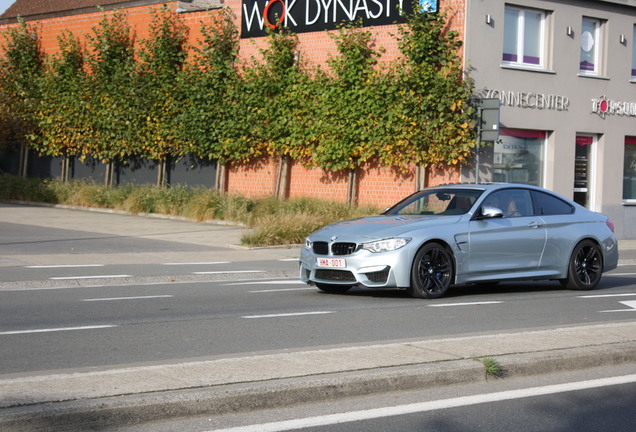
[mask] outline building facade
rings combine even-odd
[[[506,181],[535,184],[555,191],[578,202],[590,209],[608,214],[615,224],[619,238],[636,238],[636,47],[636,1],[547,1],[523,0],[512,3],[503,0],[473,1],[466,2],[465,61],[480,97],[498,99],[500,103],[500,127],[498,140],[483,147],[480,154],[479,179],[489,181]],[[476,166],[462,168],[462,181],[473,181],[477,176]]]
[[[476,97],[499,101],[498,138],[493,142],[483,142],[473,164],[457,170],[428,170],[423,181],[414,168],[411,175],[398,177],[389,169],[369,166],[361,176],[357,201],[361,204],[388,205],[423,184],[458,181],[502,181],[534,184],[553,190],[612,218],[618,238],[636,238],[636,43],[636,0],[441,0],[421,2],[425,7],[446,12],[450,26],[464,41],[464,64],[475,84]],[[324,64],[330,54],[335,54],[335,44],[326,31],[341,21],[355,21],[361,17],[374,36],[377,45],[385,49],[384,62],[397,57],[396,25],[390,11],[406,5],[406,0],[337,0],[187,0],[166,2],[184,17],[191,29],[190,40],[199,39],[198,24],[220,6],[232,8],[241,32],[241,57],[246,58],[257,55],[264,42],[263,33],[267,26],[285,25],[299,34],[301,55],[308,64]],[[150,20],[149,10],[163,4],[154,0],[117,1],[59,0],[40,2],[18,0],[0,19],[0,28],[15,24],[16,14],[40,24],[44,50],[48,53],[56,51],[58,34],[64,29],[71,29],[76,36],[88,34],[106,10],[126,9],[131,27],[143,38]],[[293,162],[289,167],[287,196],[315,196],[340,200],[347,199],[346,177],[308,170]],[[259,161],[253,166],[232,167],[228,173],[227,190],[251,195],[268,194],[275,188],[277,167],[276,161]]]

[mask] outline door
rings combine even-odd
[[[593,205],[592,199],[594,195],[592,189],[594,184],[593,171],[596,142],[596,136],[580,134],[576,136],[575,151],[575,168],[574,189],[573,200],[583,206],[592,209]]]
[[[530,192],[526,190],[513,188],[497,191],[485,198],[483,205],[500,208],[505,217],[492,219],[476,220],[470,221],[469,246],[469,252],[470,272],[484,278],[489,274],[506,275],[521,277],[520,273],[536,271],[540,263],[546,240],[546,230],[542,219],[534,214]]]

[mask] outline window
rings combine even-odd
[[[631,74],[632,80],[636,80],[636,31],[636,27],[635,25],[633,29],[632,42],[632,61]]]
[[[535,212],[538,215],[554,215],[571,214],[574,210],[572,206],[564,201],[554,196],[541,192],[533,191],[532,196],[534,204]]]
[[[579,70],[581,74],[595,75],[599,74],[600,28],[602,23],[597,19],[587,18],[583,17],[580,46],[580,63]]]
[[[543,174],[545,141],[547,133],[544,131],[501,128],[500,133],[500,139],[494,145],[493,181],[498,182],[531,184],[538,186],[542,185]]]
[[[515,65],[538,68],[542,68],[544,64],[543,54],[544,50],[545,12],[506,6],[504,22],[504,36],[503,59],[504,64]]]
[[[515,217],[530,216],[533,214],[531,197],[529,190],[511,189],[506,189],[494,192],[484,200],[483,206],[493,207],[502,210],[504,217]]]
[[[636,200],[636,137],[626,137],[625,142],[624,166],[623,179],[623,200]]]

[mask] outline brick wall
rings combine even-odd
[[[359,171],[357,203],[361,205],[369,204],[387,206],[414,191],[416,183],[414,169],[405,174],[400,174],[391,169],[370,164]],[[347,173],[332,173],[303,167],[297,163],[292,163],[289,172],[289,197],[308,196],[346,202],[348,183]],[[278,161],[264,159],[242,166],[230,165],[227,175],[227,191],[253,197],[272,195],[275,191]],[[58,36],[68,29],[83,43],[105,14],[101,12],[96,13],[47,19],[39,22],[39,30],[42,40],[42,46],[46,53],[52,54],[58,51]],[[335,43],[326,32],[299,34],[301,57],[309,66],[324,65],[330,55],[336,55]],[[369,28],[375,38],[376,47],[386,50],[380,62],[387,62],[397,57],[396,25]],[[158,5],[126,9],[128,23],[134,31],[137,41],[148,37],[152,9],[158,9]],[[449,13],[449,25],[463,37],[465,21],[465,0],[441,0],[441,8]],[[195,44],[201,39],[200,24],[210,24],[210,12],[184,13],[184,19],[190,30],[190,43]],[[459,170],[453,169],[427,170],[425,184],[432,185],[459,181]],[[259,49],[264,47],[265,38],[252,40],[241,39],[240,56],[244,60],[259,56]],[[236,17],[240,17],[241,0],[226,0],[225,4],[233,11]],[[113,12],[105,12],[108,17]]]

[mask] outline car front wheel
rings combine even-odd
[[[432,299],[442,297],[447,291],[451,284],[453,271],[453,260],[452,256],[445,247],[437,243],[430,243],[425,245],[418,251],[413,264],[411,272],[411,286],[406,290],[411,297]]]
[[[601,278],[603,267],[603,259],[602,252],[597,244],[590,240],[584,240],[575,247],[569,261],[568,270],[568,278],[561,281],[562,285],[569,289],[578,290],[590,290],[596,287]]]

